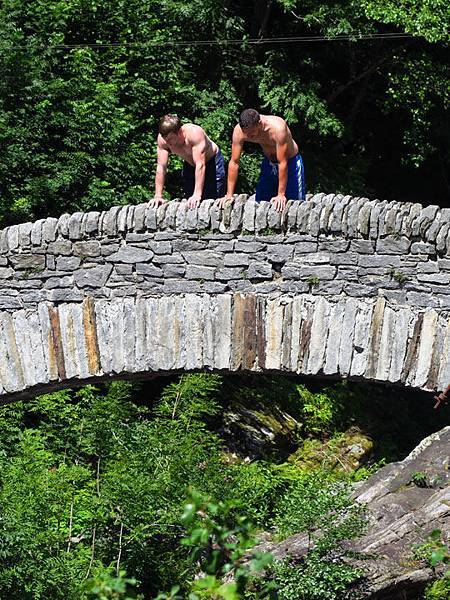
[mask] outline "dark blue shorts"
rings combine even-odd
[[[266,156],[262,161],[260,175],[256,190],[256,202],[269,201],[278,194],[278,164],[270,161]],[[288,178],[285,196],[289,200],[305,200],[306,192],[303,162],[300,153],[288,160]]]
[[[206,163],[205,178],[202,199],[216,199],[225,195],[225,164],[223,156],[219,149],[217,154]],[[183,164],[182,174],[183,186],[185,198],[189,198],[194,193],[195,185],[195,167],[186,161]]]

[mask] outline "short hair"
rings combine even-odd
[[[241,127],[243,129],[254,126],[260,122],[260,114],[255,109],[249,108],[251,109],[245,109],[240,115],[239,120],[239,124]]]
[[[159,127],[159,132],[163,137],[167,135],[172,132],[177,134],[182,125],[181,121],[177,115],[167,114],[160,118]]]

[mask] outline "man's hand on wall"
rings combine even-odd
[[[148,202],[148,206],[151,208],[157,208],[157,207],[165,202],[165,199],[161,197],[155,197]]]
[[[221,198],[218,198],[216,201],[216,205],[220,206],[218,207],[224,209],[227,204],[232,203],[233,203],[234,199],[232,196],[225,196]]]
[[[446,402],[448,398],[446,394],[443,392],[442,392],[438,395],[434,396],[434,399],[436,402],[433,408],[436,409],[438,409],[439,408],[441,404]]]
[[[278,212],[282,212],[286,205],[287,200],[285,195],[279,194],[278,195],[272,198],[271,201],[275,208]]]
[[[200,203],[201,199],[201,198],[200,194],[193,194],[188,200],[188,201],[187,205],[189,209],[193,209],[198,207]]]

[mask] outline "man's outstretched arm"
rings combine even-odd
[[[448,385],[446,389],[442,391],[439,395],[435,396],[434,399],[436,400],[436,404],[434,405],[434,409],[438,409],[441,404],[441,403],[445,403],[450,393],[450,385]]]
[[[155,194],[153,199],[149,201],[149,206],[156,207],[164,202],[164,200],[162,196],[163,192],[169,156],[169,152],[158,135],[157,156],[157,165],[155,179]]]
[[[195,165],[195,185],[193,194],[188,200],[188,208],[196,208],[200,203],[204,187],[206,168],[206,141],[204,133],[193,146],[192,149],[193,160]]]
[[[286,204],[286,190],[288,178],[288,147],[286,137],[286,135],[282,135],[276,145],[276,151],[278,166],[278,195],[274,197],[270,200],[274,205],[277,211],[282,211]]]
[[[232,140],[232,154],[228,166],[227,189],[226,195],[222,198],[218,199],[219,207],[224,208],[227,203],[233,201],[233,196],[236,186],[238,175],[240,158],[243,148],[244,141],[241,133],[235,127]]]

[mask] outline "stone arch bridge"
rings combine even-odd
[[[114,207],[105,212],[74,213],[9,227],[0,232],[0,402],[6,402],[66,385],[76,385],[96,378],[203,369],[220,370],[281,371],[310,375],[390,382],[425,390],[439,389],[450,383],[450,210],[432,206],[355,198],[347,196],[316,194],[303,203],[289,202],[283,214],[275,212],[268,203],[256,204],[242,195],[223,212],[207,200],[196,210],[188,210],[185,201],[172,201],[154,210],[144,205]]]

